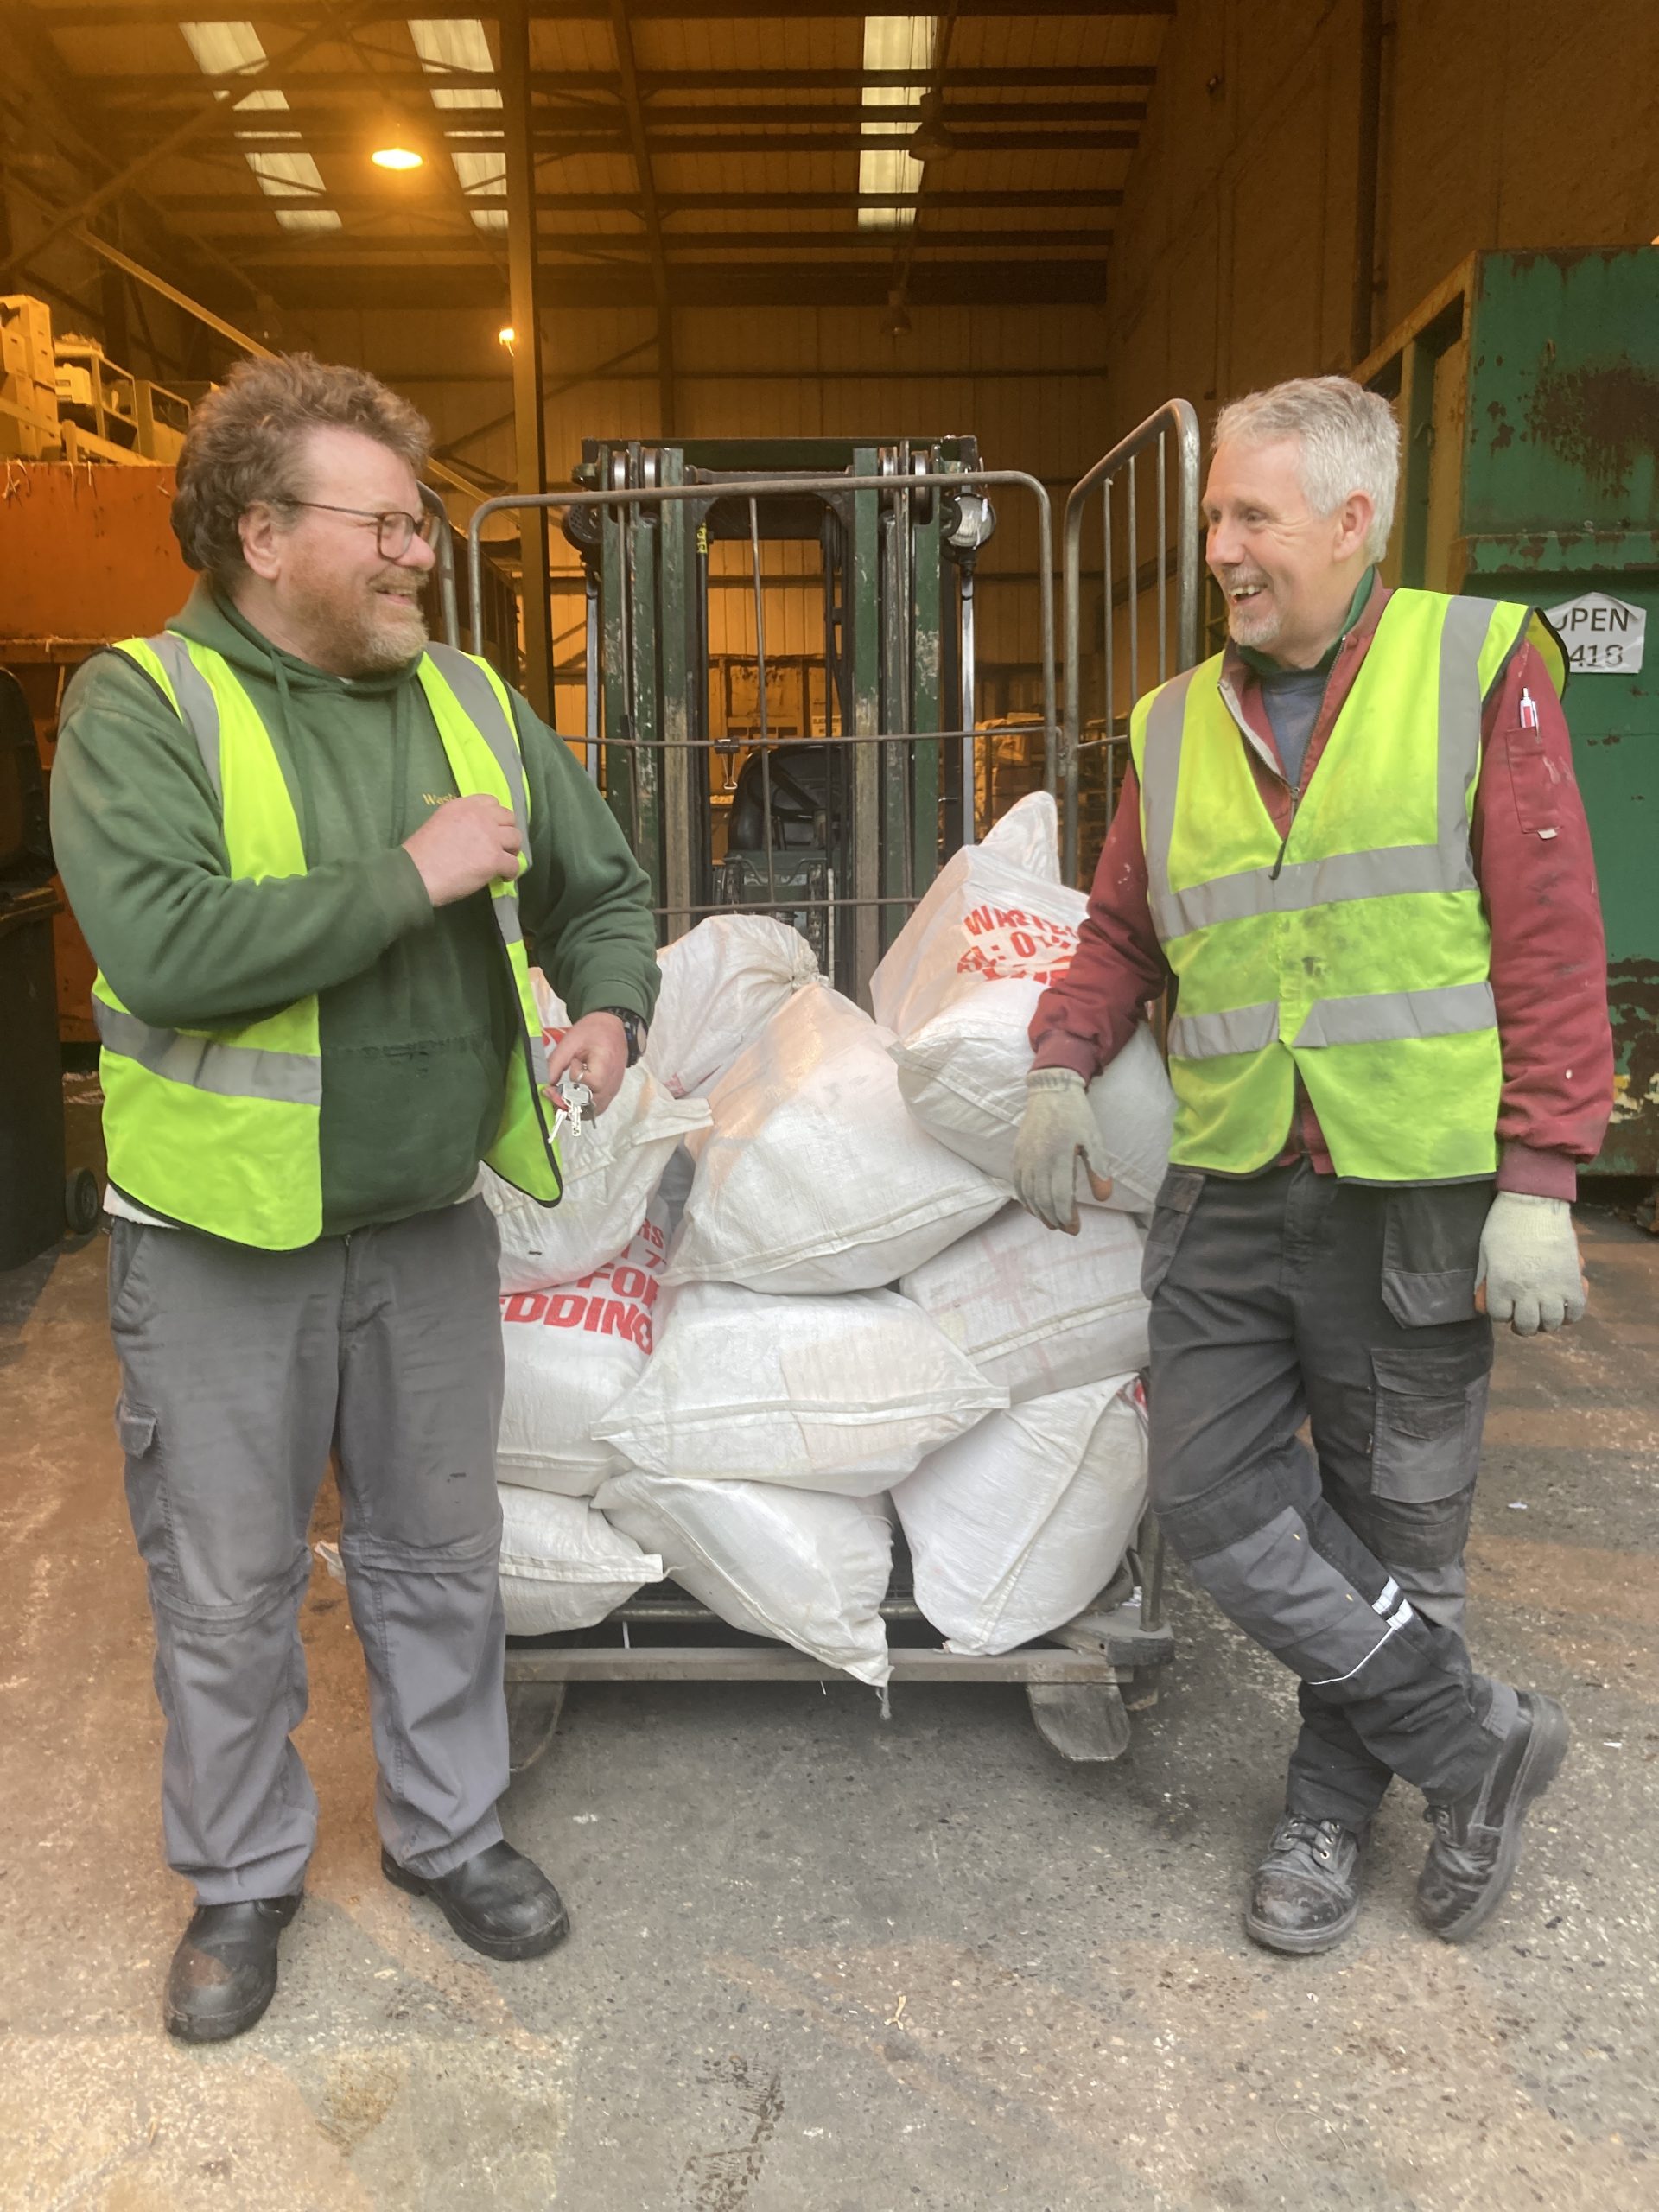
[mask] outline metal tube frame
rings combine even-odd
[[[442,635],[443,642],[457,648],[461,643],[459,606],[452,527],[446,503],[432,487],[422,483],[418,487],[423,508],[439,518],[441,524],[435,549],[439,585]],[[474,650],[478,650],[476,628]]]
[[[1102,499],[1103,738],[1109,816],[1113,781],[1111,748],[1128,741],[1127,720],[1120,734],[1116,705],[1113,493],[1121,480],[1126,501],[1127,575],[1124,582],[1131,709],[1140,690],[1140,524],[1136,461],[1150,448],[1155,454],[1155,527],[1156,665],[1158,683],[1196,664],[1200,657],[1199,483],[1201,443],[1197,413],[1187,401],[1173,398],[1147,418],[1090,468],[1069,493],[1063,518],[1062,616],[1065,682],[1059,785],[1063,876],[1069,884],[1077,881],[1079,865],[1079,754],[1083,721],[1081,661],[1081,543],[1089,503],[1097,491]],[[1145,1515],[1136,1541],[1141,1625],[1148,1634],[1162,1631],[1165,1546],[1151,1510]],[[1167,449],[1172,442],[1176,450],[1175,611],[1173,667],[1169,652],[1169,479]]]
[[[747,499],[810,493],[885,493],[894,496],[930,487],[942,491],[1002,485],[1025,488],[1038,503],[1039,533],[1039,582],[1045,742],[1051,769],[1059,750],[1055,685],[1052,508],[1047,489],[1039,480],[1020,470],[977,470],[894,474],[850,475],[834,474],[705,479],[694,484],[501,495],[480,503],[467,525],[468,596],[474,637],[481,633],[483,524],[496,513],[538,507],[550,511],[644,505],[682,499],[705,500],[728,496]]]
[[[1078,871],[1078,755],[1082,722],[1081,673],[1081,539],[1088,504],[1096,490],[1102,492],[1104,585],[1104,663],[1106,747],[1122,741],[1116,728],[1112,510],[1113,486],[1121,477],[1126,482],[1128,564],[1126,582],[1131,702],[1139,687],[1139,522],[1135,464],[1140,454],[1155,447],[1157,459],[1158,531],[1157,576],[1159,681],[1197,663],[1199,655],[1199,472],[1201,446],[1197,414],[1188,401],[1174,398],[1156,410],[1092,467],[1069,493],[1063,518],[1062,639],[1065,664],[1064,708],[1058,788],[1061,810],[1063,877],[1074,883]],[[1167,481],[1165,441],[1173,442],[1177,457],[1175,668],[1168,669],[1166,654]]]
[[[758,500],[806,493],[885,496],[893,509],[882,542],[890,579],[908,607],[909,519],[914,494],[1008,486],[1024,488],[1037,502],[1039,542],[1039,620],[1046,780],[1052,792],[1059,747],[1056,695],[1052,507],[1046,486],[1025,471],[986,469],[919,472],[904,465],[905,448],[883,449],[876,473],[706,476],[694,482],[499,495],[479,505],[467,524],[468,594],[477,637],[481,619],[483,527],[494,514],[529,510],[610,510],[627,540],[639,512],[674,501],[739,499],[749,506],[759,595]],[[829,930],[840,906],[854,909],[857,944],[855,988],[861,998],[891,933],[880,921],[885,912],[913,902],[916,888],[906,777],[901,818],[878,826],[887,881],[875,874],[850,898],[787,893],[790,908],[823,912]],[[835,744],[940,747],[955,740],[972,752],[972,728],[911,733],[909,705],[884,677],[875,728],[842,733]],[[628,784],[637,800],[644,754],[665,756],[671,748],[709,749],[704,738],[634,737],[632,720],[627,730],[604,733],[603,744],[639,764]],[[771,839],[769,746],[763,742],[760,752],[766,834],[765,900],[745,900],[737,911],[768,911],[779,904]],[[700,908],[666,899],[653,911],[689,921],[706,912],[734,911],[729,906]],[[892,657],[883,639],[878,658],[885,672]],[[845,757],[857,764],[880,758],[855,751]],[[757,604],[763,649],[764,607]]]
[[[749,502],[761,694],[763,779],[766,777],[764,622],[756,500],[805,492],[906,494],[894,529],[905,556],[910,493],[1005,485],[1027,488],[1039,503],[1042,721],[1046,786],[1060,798],[1063,833],[1076,871],[1079,537],[1086,496],[1155,435],[1160,440],[1167,422],[1192,439],[1190,458],[1183,443],[1183,487],[1191,480],[1191,512],[1182,509],[1182,556],[1196,547],[1198,424],[1189,406],[1176,401],[1096,466],[1071,495],[1066,506],[1066,721],[1064,740],[1055,709],[1052,515],[1046,488],[1025,471],[990,470],[707,480],[693,484],[505,495],[481,503],[467,528],[468,595],[475,642],[482,634],[482,527],[493,514],[508,510],[639,507],[675,500],[740,496]],[[1142,1581],[1124,1642],[1109,1648],[1082,1635],[1072,1646],[1044,1642],[992,1658],[929,1648],[894,1647],[891,1654],[894,1680],[1123,1687],[1172,1655],[1161,1618],[1161,1548],[1149,1516],[1137,1539]],[[505,1659],[508,1681],[553,1685],[574,1680],[841,1680],[841,1671],[776,1643],[708,1646],[548,1645],[532,1640],[512,1644]],[[891,728],[842,732],[834,741],[854,746],[959,741],[962,746],[963,842],[975,835],[974,608],[972,565],[964,564],[960,600],[963,632],[962,729],[927,732],[923,741]],[[623,1623],[718,1624],[708,1610],[689,1601],[635,1599],[613,1616]],[[905,836],[902,891],[818,901],[830,909],[907,909],[915,903],[909,839]],[[1196,658],[1198,590],[1182,570],[1182,652]],[[639,740],[607,734],[606,744],[707,750],[707,740]],[[883,1616],[906,1622],[921,1618],[913,1601],[888,1599]],[[769,791],[764,795],[771,893]],[[591,772],[596,734],[590,714],[588,734]],[[890,705],[882,722],[912,719]],[[690,908],[688,919],[727,908]]]

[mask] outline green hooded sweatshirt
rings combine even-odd
[[[499,1122],[518,1014],[486,890],[435,911],[404,842],[456,788],[414,665],[352,681],[327,674],[272,646],[203,581],[169,627],[224,654],[238,672],[272,739],[302,829],[308,874],[262,880],[231,879],[218,806],[193,739],[152,680],[124,655],[99,653],[78,673],[67,692],[50,783],[54,848],[76,918],[118,998],[142,1020],[164,1028],[238,1027],[313,993],[318,995],[323,1084],[320,1135],[325,1236],[442,1207],[466,1194]],[[512,695],[531,800],[531,862],[518,886],[527,947],[572,1014],[613,1005],[651,1017],[659,982],[647,880],[602,798],[565,743]]]

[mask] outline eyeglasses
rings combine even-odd
[[[376,525],[378,550],[384,558],[397,561],[406,554],[414,537],[417,536],[429,547],[435,543],[443,518],[430,510],[417,517],[403,511],[368,511],[302,499],[286,499],[281,505],[353,516]]]

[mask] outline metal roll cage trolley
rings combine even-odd
[[[1056,715],[1052,505],[1044,483],[1022,471],[980,468],[971,439],[761,446],[588,444],[575,489],[484,501],[466,531],[469,639],[486,636],[484,526],[498,512],[556,511],[586,572],[586,760],[650,876],[659,931],[667,938],[721,911],[772,913],[803,930],[836,986],[867,1004],[873,969],[948,854],[976,838],[976,756],[988,739],[976,725],[975,559],[995,524],[988,494],[1004,486],[1029,495],[1036,508],[1041,684],[1041,781],[1059,802],[1064,875],[1077,882],[1081,856],[1091,867],[1128,753],[1128,715],[1145,671],[1162,681],[1198,657],[1198,423],[1186,402],[1170,401],[1105,455],[1072,487],[1064,512],[1064,715]],[[1122,1566],[1086,1611],[1041,1639],[996,1657],[946,1650],[912,1597],[901,1537],[885,1604],[893,1682],[1011,1682],[1024,1686],[1039,1732],[1067,1760],[1107,1761],[1128,1749],[1130,1711],[1151,1707],[1174,1643],[1163,1613],[1163,1545],[1149,1513]],[[586,1681],[842,1681],[839,1671],[784,1643],[734,1631],[669,1584],[664,1594],[639,1594],[589,1630],[508,1641],[505,1669],[515,1772],[550,1742],[568,1683]],[[817,537],[823,603],[823,730],[785,745],[767,728],[766,594],[816,581],[810,571],[762,579],[762,541]],[[709,728],[708,597],[714,545],[747,537],[752,563],[758,729],[738,741]],[[1098,494],[1103,564],[1088,609],[1090,676],[1097,710],[1084,718],[1083,537]],[[460,641],[454,545],[440,532],[437,592],[444,633]],[[724,857],[713,853],[710,759],[723,753],[732,808]]]

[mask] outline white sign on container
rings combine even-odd
[[[1560,634],[1567,648],[1570,669],[1576,673],[1637,674],[1643,668],[1647,609],[1594,590],[1545,611],[1548,620]]]

